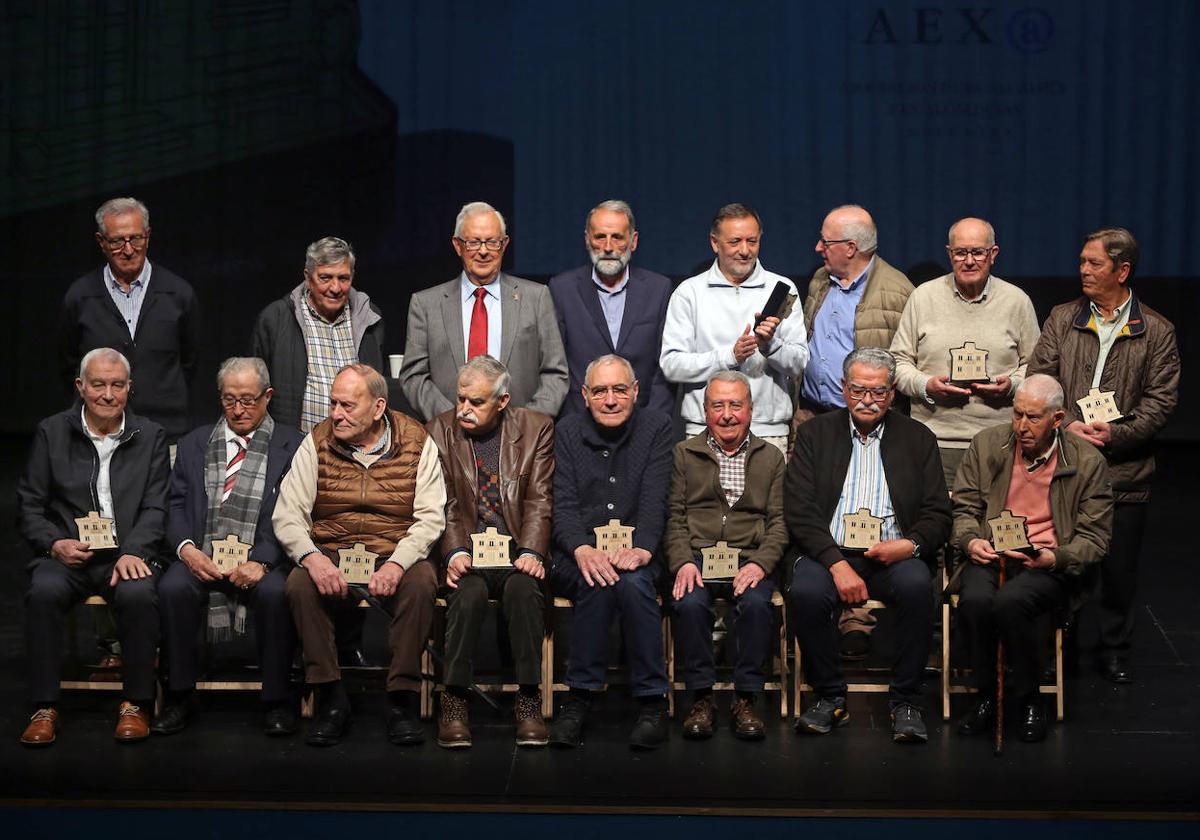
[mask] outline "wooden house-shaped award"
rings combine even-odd
[[[1102,391],[1098,388],[1091,388],[1087,395],[1076,401],[1084,423],[1111,422],[1120,419],[1122,415],[1115,402],[1115,391]]]
[[[635,527],[622,525],[618,519],[612,519],[605,525],[594,528],[596,540],[596,548],[600,551],[610,555],[623,548],[632,548],[632,539]]]
[[[701,550],[702,562],[702,578],[707,581],[727,580],[736,576],[739,566],[740,548],[730,547],[726,541],[718,541],[715,545]]]
[[[226,576],[240,565],[248,560],[248,553],[251,546],[245,543],[241,543],[236,535],[232,534],[221,540],[214,540],[212,544],[212,560],[222,574]]]
[[[79,541],[87,544],[90,550],[117,548],[114,531],[114,519],[102,517],[95,511],[89,511],[87,516],[74,519],[77,526]]]
[[[987,359],[990,351],[977,347],[972,341],[967,341],[960,347],[949,349],[950,361],[949,380],[952,384],[959,385],[990,382],[987,370]]]
[[[872,515],[869,508],[862,507],[854,514],[843,514],[842,518],[844,527],[843,547],[848,548],[865,550],[880,542],[883,519]]]
[[[471,533],[472,549],[472,566],[476,568],[498,568],[511,566],[509,546],[512,538],[508,535],[500,534],[495,527],[489,527],[482,533]]]
[[[999,553],[1006,551],[1019,551],[1031,548],[1026,523],[1026,517],[1016,516],[1008,509],[1004,509],[1000,515],[988,521],[992,536],[992,544],[995,551]]]
[[[375,569],[375,562],[378,557],[375,553],[367,551],[363,543],[359,542],[348,549],[344,548],[338,550],[338,569],[349,584],[358,585],[368,585]]]

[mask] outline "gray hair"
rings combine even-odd
[[[1064,390],[1059,382],[1051,376],[1044,374],[1033,374],[1024,379],[1016,389],[1014,395],[1026,393],[1031,397],[1042,400],[1045,408],[1051,410],[1057,410],[1063,408],[1065,400]]]
[[[461,239],[465,221],[471,216],[487,212],[493,212],[498,220],[502,236],[507,236],[506,220],[502,214],[488,203],[480,201],[466,203],[457,214],[453,236]]]
[[[705,389],[705,401],[707,401],[708,388],[715,382],[722,382],[739,383],[745,387],[747,395],[747,402],[753,406],[753,401],[751,385],[749,378],[743,372],[732,370],[723,370],[715,374],[709,379]]]
[[[135,211],[141,214],[144,228],[148,230],[150,226],[150,219],[149,212],[145,204],[135,198],[129,197],[121,197],[111,199],[103,203],[97,210],[95,214],[95,219],[98,233],[105,235],[104,219],[109,216],[122,214]]]
[[[459,369],[458,376],[459,382],[476,377],[480,377],[493,384],[492,396],[495,400],[510,392],[511,375],[505,365],[493,357],[483,354],[471,359]]]
[[[965,217],[955,222],[949,229],[947,240],[948,244],[952,244],[955,230],[961,223],[968,221],[975,221],[980,223],[985,227],[987,240],[986,247],[992,247],[997,243],[993,226],[987,221],[983,219],[975,217]]]
[[[718,233],[722,222],[729,219],[754,218],[759,228],[760,235],[764,232],[760,216],[757,212],[748,206],[740,203],[730,203],[720,208],[713,219],[710,230],[710,234],[715,237]]]
[[[344,240],[333,236],[328,236],[311,243],[306,250],[305,261],[305,272],[310,273],[319,266],[326,265],[335,265],[345,261],[349,263],[352,276],[355,268],[355,256],[352,246]]]
[[[229,357],[222,362],[218,370],[216,377],[218,392],[223,391],[225,377],[231,374],[248,371],[252,371],[257,375],[260,391],[264,391],[270,387],[270,379],[268,367],[262,358],[254,357]]]
[[[347,371],[352,371],[364,379],[366,383],[368,392],[372,399],[388,399],[388,388],[386,380],[379,372],[369,365],[361,363],[354,363],[343,366],[338,372],[337,377]]]
[[[877,229],[868,212],[861,205],[847,204],[835,208],[830,214],[844,210],[857,210],[863,213],[865,220],[844,222],[841,226],[841,238],[854,241],[859,251],[870,254],[875,252],[877,248]]]
[[[585,235],[587,234],[592,216],[598,211],[603,210],[624,214],[627,219],[631,233],[637,231],[634,214],[629,204],[622,200],[614,199],[601,202],[589,211],[585,220]]]
[[[631,383],[636,382],[636,376],[632,366],[628,360],[621,356],[616,354],[605,354],[594,359],[589,363],[585,371],[584,380],[585,385],[589,380],[594,369],[600,366],[608,364],[618,364],[622,366],[626,372]]]
[[[88,367],[94,361],[99,360],[113,362],[118,362],[124,367],[127,379],[131,377],[131,365],[127,358],[117,350],[107,347],[100,347],[91,350],[84,355],[80,361],[78,379],[83,380]]]
[[[850,377],[850,369],[852,365],[857,364],[873,369],[887,369],[889,386],[894,385],[896,380],[896,360],[889,350],[879,347],[860,347],[850,352],[843,361],[843,376],[848,381]]]
[[[1137,266],[1140,254],[1139,248],[1136,240],[1131,232],[1123,228],[1116,227],[1099,229],[1087,235],[1084,243],[1095,240],[1099,241],[1113,264],[1114,269],[1118,269],[1122,263],[1128,263],[1130,267],[1129,277],[1132,278]]]

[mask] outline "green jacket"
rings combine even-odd
[[[781,559],[788,542],[787,528],[783,518],[784,457],[778,448],[751,434],[747,455],[744,493],[731,508],[719,481],[718,460],[707,444],[707,430],[676,445],[669,499],[670,510],[666,538],[667,563],[673,575],[688,562],[699,562],[699,552],[721,540],[741,550],[739,565],[756,562],[769,575]]]

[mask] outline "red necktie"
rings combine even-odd
[[[474,294],[476,299],[473,307],[469,334],[467,358],[469,360],[477,356],[486,355],[488,350],[488,318],[484,300],[487,291],[483,288],[476,288]]]
[[[249,438],[242,436],[238,436],[233,440],[239,449],[227,464],[222,497],[222,503],[228,499],[235,484],[243,462],[246,456],[246,448],[249,442]]]

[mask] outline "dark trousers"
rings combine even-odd
[[[674,631],[682,657],[682,669],[685,686],[690,690],[711,688],[715,682],[715,666],[713,646],[711,600],[716,597],[735,602],[736,652],[734,671],[734,690],[745,692],[761,692],[765,681],[763,662],[770,655],[773,621],[772,596],[776,588],[774,578],[766,577],[756,587],[746,589],[741,596],[734,598],[732,583],[706,582],[703,588],[698,586],[674,603],[675,616]]]
[[[932,639],[934,608],[930,595],[932,582],[928,567],[919,559],[911,558],[886,566],[857,554],[845,558],[864,581],[871,598],[885,602],[898,613],[896,650],[890,694],[891,706],[906,703],[919,706],[922,695],[922,681]],[[820,697],[844,696],[848,686],[840,671],[837,623],[842,604],[830,572],[818,562],[802,554],[795,562],[787,599],[791,622],[802,650],[805,677]]]
[[[1068,591],[1060,577],[1043,570],[1027,570],[1018,561],[1008,560],[1006,564],[1006,582],[1000,587],[997,564],[980,565],[969,561],[962,573],[958,608],[960,623],[968,643],[973,671],[972,682],[982,697],[993,696],[996,688],[997,633],[1005,645],[1005,661],[1012,669],[1009,684],[1010,693],[1021,702],[1032,702],[1038,695],[1038,680],[1041,672],[1040,655],[1045,640],[1039,638],[1040,617],[1054,608],[1066,604]]]
[[[389,641],[392,657],[386,684],[387,691],[418,691],[420,687],[420,657],[428,638],[433,615],[437,582],[434,567],[428,560],[421,560],[403,573],[395,593],[382,601],[390,616]],[[287,598],[302,646],[306,680],[309,686],[338,681],[341,677],[337,656],[335,626],[335,613],[358,609],[359,599],[352,595],[342,599],[322,597],[306,569],[297,566],[289,574],[286,585]]]
[[[1100,648],[1103,653],[1126,653],[1130,650],[1135,618],[1138,562],[1145,528],[1148,505],[1143,503],[1116,503],[1114,507],[1112,535],[1108,554],[1101,563],[1099,608],[1100,630]]]
[[[519,571],[501,570],[483,570],[469,573],[459,579],[458,588],[448,589],[445,639],[445,685],[464,689],[474,681],[474,653],[487,609],[489,596],[498,598],[504,617],[514,663],[516,682],[521,685],[536,685],[540,683],[542,662],[542,643],[545,635],[544,600],[541,581]]]
[[[255,640],[262,677],[262,699],[270,704],[290,699],[289,675],[296,637],[285,594],[286,583],[291,566],[287,563],[269,571],[253,589],[241,590],[226,580],[210,583],[201,582],[181,560],[172,563],[162,575],[159,582],[160,609],[167,668],[167,687],[174,692],[194,689],[199,673],[199,632],[207,617],[209,592],[216,591],[244,600],[253,611]]]
[[[588,586],[572,559],[557,563],[554,572],[555,591],[575,601],[571,642],[567,662],[566,685],[575,689],[598,690],[604,688],[609,650],[609,629],[614,612],[619,612],[630,674],[631,690],[635,697],[665,695],[668,689],[661,625],[661,609],[656,599],[661,567],[657,560],[635,571],[621,571],[616,584],[608,586]]]
[[[151,577],[118,582],[115,588],[108,584],[117,559],[94,560],[81,568],[70,568],[55,558],[41,557],[31,563],[31,585],[26,597],[26,634],[30,665],[30,697],[36,705],[59,701],[64,619],[73,605],[95,593],[104,597],[116,614],[118,635],[122,648],[123,696],[128,699],[146,702],[155,697],[155,657],[159,639],[159,619],[156,587],[157,569]],[[111,551],[97,554],[115,554]]]

